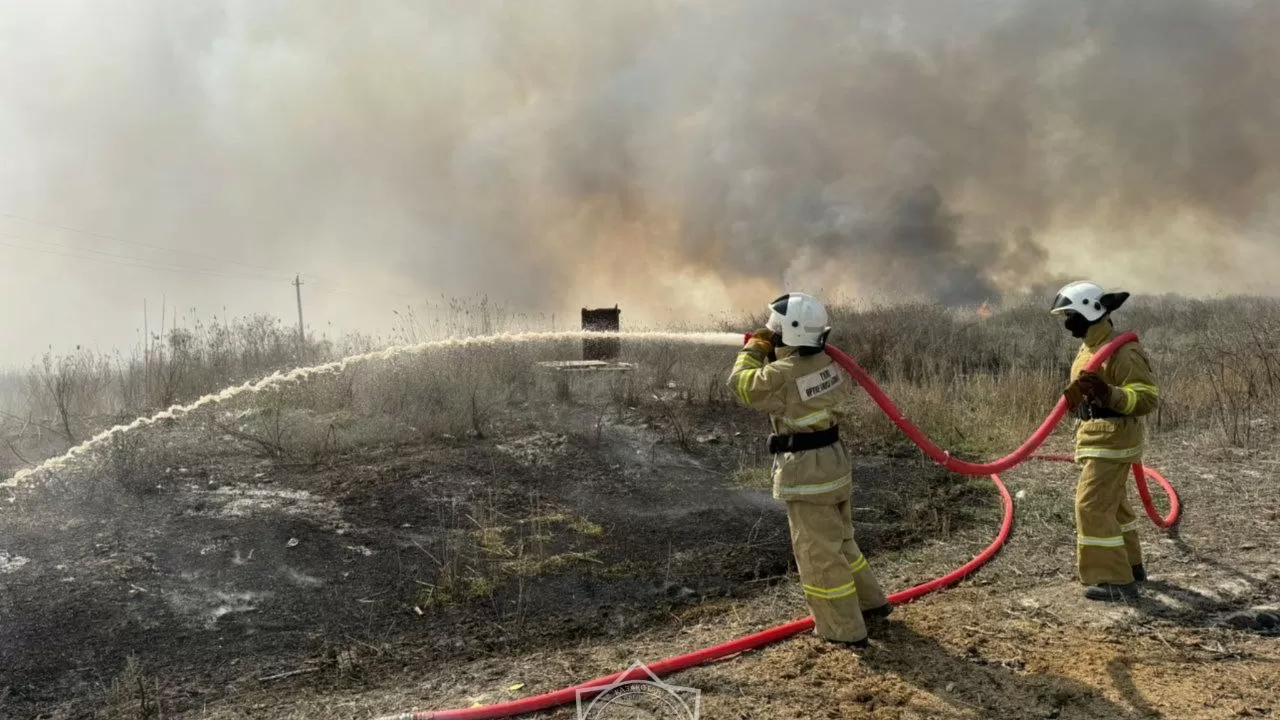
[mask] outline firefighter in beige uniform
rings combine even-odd
[[[768,439],[774,459],[773,496],[786,502],[792,544],[803,589],[819,635],[828,640],[864,647],[868,644],[864,615],[886,617],[892,609],[854,539],[851,518],[851,460],[839,439],[837,407],[846,405],[853,387],[823,350],[829,330],[825,308],[812,296],[792,292],[773,301],[767,327],[756,331],[739,353],[727,383],[744,405],[768,413],[774,434]]]
[[[1095,283],[1082,281],[1065,285],[1056,296],[1050,313],[1064,317],[1067,330],[1083,341],[1071,368],[1071,381],[1064,394],[1080,421],[1076,434],[1075,460],[1082,467],[1076,497],[1078,575],[1087,598],[1097,600],[1123,600],[1137,597],[1137,583],[1147,579],[1137,532],[1138,521],[1126,491],[1133,463],[1141,463],[1145,444],[1145,416],[1157,407],[1159,392],[1148,357],[1136,342],[1126,343],[1094,373],[1081,372],[1097,351],[1117,335],[1109,315],[1127,300],[1129,293],[1107,293]]]

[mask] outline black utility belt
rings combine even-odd
[[[1122,418],[1127,416],[1122,413],[1118,412],[1106,407],[1085,403],[1078,406],[1076,413],[1078,419],[1083,420]]]
[[[780,435],[772,434],[768,437],[768,449],[771,454],[791,453],[825,447],[836,444],[839,440],[838,425],[827,429],[813,432]]]

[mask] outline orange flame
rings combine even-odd
[[[977,311],[977,313],[980,317],[985,318],[990,317],[992,313],[990,309],[987,301],[984,301],[980,307]]]

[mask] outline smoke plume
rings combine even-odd
[[[996,0],[980,3],[719,0],[390,2],[244,0],[110,3],[60,1],[8,5],[0,14],[0,145],[0,211],[233,260],[241,273],[304,272],[311,317],[360,324],[414,298],[483,293],[529,309],[553,312],[618,302],[630,320],[758,307],[786,287],[880,299],[927,298],[974,304],[1081,276],[1137,292],[1273,292],[1280,175],[1280,4],[1266,0]],[[117,281],[120,269],[65,261],[87,327],[137,312],[140,280]],[[292,289],[218,277],[186,278],[170,294],[214,310],[229,300],[291,313]],[[1,219],[0,234],[136,254],[145,250]],[[10,263],[8,283],[30,270]]]

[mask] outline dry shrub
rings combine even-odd
[[[386,415],[403,422],[422,435],[469,433],[481,438],[489,433],[492,417],[503,406],[518,402],[527,396],[534,381],[533,374],[539,350],[532,346],[499,345],[485,348],[439,348],[347,370],[352,376],[352,409],[364,416]]]
[[[849,352],[884,388],[907,415],[940,442],[950,441],[975,450],[1000,451],[1029,434],[1057,400],[1078,345],[1042,307],[1023,305],[998,310],[990,317],[931,306],[897,306],[833,310],[833,343]],[[1213,301],[1134,297],[1117,315],[1117,327],[1136,331],[1154,366],[1162,393],[1162,404],[1148,420],[1152,435],[1184,428],[1213,431],[1223,443],[1245,447],[1268,439],[1280,394],[1280,301],[1258,298],[1227,298]],[[897,432],[886,420],[867,419],[874,432],[891,435]]]
[[[146,677],[139,665],[135,656],[131,654],[127,658],[124,668],[111,682],[105,691],[102,705],[97,716],[109,720],[143,720],[164,717],[158,683],[153,679]]]
[[[1005,450],[1032,430],[1058,397],[1078,343],[1037,303],[998,307],[985,319],[972,310],[919,304],[832,307],[832,343],[846,351],[888,391],[902,410],[940,443],[979,454]],[[555,401],[540,392],[537,362],[581,358],[580,340],[429,350],[382,361],[360,363],[330,377],[312,379],[228,403],[250,424],[238,429],[291,457],[316,460],[339,449],[424,435],[489,435],[493,419],[505,409]],[[80,350],[67,356],[48,356],[21,379],[9,372],[0,383],[4,399],[0,466],[11,469],[49,456],[109,425],[276,371],[385,344],[360,334],[299,348],[291,327],[261,316],[173,330],[127,359]],[[1131,299],[1116,317],[1119,327],[1137,330],[1162,386],[1162,404],[1149,423],[1153,435],[1180,429],[1211,432],[1224,444],[1247,447],[1269,440],[1280,397],[1280,301],[1258,298],[1191,299],[1141,296]],[[668,412],[673,401],[688,405],[733,403],[724,383],[734,352],[730,347],[623,341],[621,360],[638,364],[636,372],[616,375],[588,401],[627,406],[657,402]],[[416,341],[485,330],[496,332],[547,328],[555,319],[515,313],[483,299],[472,306],[447,300],[429,317],[404,315],[399,341]],[[902,442],[899,432],[867,401],[853,412],[857,435],[874,442]],[[742,319],[714,318],[689,330],[756,328],[764,320],[763,312]]]
[[[691,403],[717,403],[731,399],[724,381],[733,357],[733,350],[722,346],[697,345],[672,342],[627,342],[623,344],[622,360],[638,364],[636,400],[651,398],[656,391],[673,390],[680,400]]]

